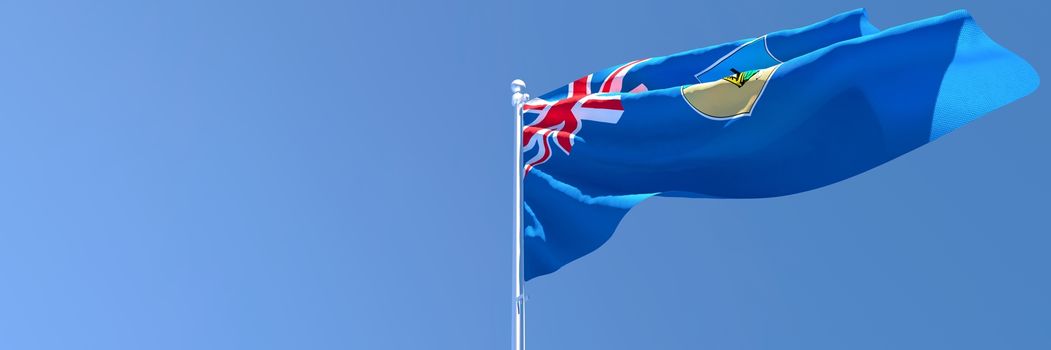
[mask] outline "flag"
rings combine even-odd
[[[550,273],[598,248],[609,239],[626,212],[651,196],[710,198],[759,198],[789,195],[832,184],[866,171],[936,139],[986,113],[1032,92],[1040,82],[1030,64],[992,41],[964,10],[879,31],[869,23],[864,10],[856,10],[801,28],[665,56],[637,60],[589,74],[523,105],[523,208],[524,274],[526,280]]]

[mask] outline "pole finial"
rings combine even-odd
[[[520,79],[514,79],[511,84],[511,91],[513,92],[512,103],[516,108],[520,107],[524,103],[529,100],[529,94],[522,92],[526,86],[524,81]]]

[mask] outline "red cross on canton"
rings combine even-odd
[[[523,151],[527,151],[535,147],[539,147],[537,154],[525,164],[524,170],[526,174],[533,168],[549,160],[552,154],[550,140],[554,139],[555,143],[565,154],[569,155],[581,126],[581,120],[589,120],[608,123],[617,123],[623,111],[620,95],[602,95],[608,93],[622,92],[624,77],[630,69],[647,60],[643,59],[631,62],[618,67],[606,77],[598,91],[593,93],[591,87],[593,73],[581,78],[569,84],[566,98],[554,101],[548,101],[541,99],[534,99],[524,104],[522,112],[539,114],[534,121],[523,129]],[[645,85],[640,85],[630,91],[635,92],[647,91]]]

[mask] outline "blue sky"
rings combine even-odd
[[[966,7],[991,37],[1028,60],[1040,72],[1048,71],[1050,51],[1033,33],[1045,20],[1045,4],[1008,1],[887,1],[873,6],[832,1],[756,2],[661,1],[378,3],[319,1],[20,2],[0,4],[0,340],[0,349],[497,349],[510,346],[513,118],[508,83],[522,77],[535,95],[602,67],[803,25],[863,5],[881,29]],[[543,349],[717,348],[722,349],[1042,349],[1051,347],[1051,280],[1046,197],[1051,196],[1046,88],[933,143],[863,175],[823,189],[784,198],[722,201],[666,198],[650,199],[629,213],[611,241],[596,253],[529,284],[529,347]]]

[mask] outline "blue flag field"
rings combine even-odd
[[[652,196],[707,198],[762,198],[788,195],[823,187],[859,174],[935,140],[989,112],[1034,91],[1040,80],[1028,62],[992,41],[965,10],[881,30],[870,25],[864,10],[856,10],[804,27],[665,56],[640,59],[589,74],[523,105],[524,275],[527,280],[550,273],[600,247],[611,237],[621,219],[635,205]]]

